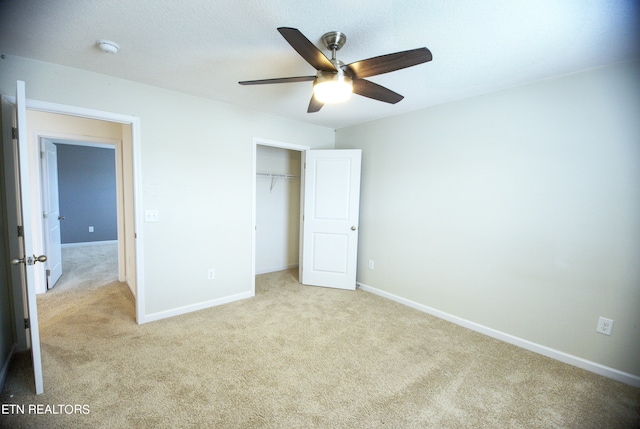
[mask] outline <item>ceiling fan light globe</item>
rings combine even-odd
[[[345,102],[351,97],[352,91],[352,86],[351,82],[339,81],[327,81],[318,83],[314,87],[314,97],[319,101],[325,104],[331,104]]]

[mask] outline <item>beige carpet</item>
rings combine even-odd
[[[2,403],[54,405],[86,405],[87,414],[0,415],[0,427],[23,428],[577,428],[640,428],[640,390],[517,348],[362,291],[353,292],[301,286],[296,280],[296,272],[292,270],[258,276],[255,298],[140,326],[134,323],[134,302],[126,286],[115,281],[101,286],[60,288],[39,299],[45,394],[34,397],[28,355],[17,356],[1,396]]]

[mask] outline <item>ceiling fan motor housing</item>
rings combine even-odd
[[[318,70],[314,84],[318,84],[329,81],[336,82],[343,82],[348,84],[352,84],[352,78],[350,74],[338,66],[336,66],[337,71],[326,71]]]
[[[321,38],[323,43],[326,48],[332,51],[336,51],[340,49],[345,44],[347,39],[345,34],[341,32],[337,31],[332,31],[324,34]]]

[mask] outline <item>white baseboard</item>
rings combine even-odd
[[[0,391],[3,389],[6,379],[11,361],[16,352],[17,345],[14,343],[7,357],[0,370]]]
[[[244,299],[253,297],[254,293],[249,291],[238,294],[225,297],[200,303],[185,306],[165,311],[158,312],[146,315],[137,323],[142,324],[180,315],[216,306]]]
[[[294,268],[296,268],[300,265],[296,264],[295,264],[290,265],[277,267],[267,268],[259,270],[256,271],[256,275],[264,274],[274,272],[286,270]]]
[[[572,355],[499,331],[441,311],[390,293],[375,288],[361,283],[357,283],[358,287],[363,290],[391,300],[442,319],[494,338],[517,346],[542,355],[586,370],[624,383],[636,387],[640,387],[640,377],[635,375],[612,368]]]
[[[119,240],[106,240],[106,241],[84,242],[73,243],[69,243],[61,244],[61,247],[65,248],[70,247],[74,247],[91,246],[98,245],[117,244]]]

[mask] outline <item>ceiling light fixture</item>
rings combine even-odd
[[[345,102],[350,98],[353,90],[351,77],[344,73],[342,69],[338,68],[338,72],[329,72],[319,71],[315,80],[313,88],[314,97],[321,103],[330,104]]]
[[[112,54],[116,54],[120,48],[120,46],[116,43],[112,41],[106,40],[98,40],[96,43],[101,50],[106,53]]]

